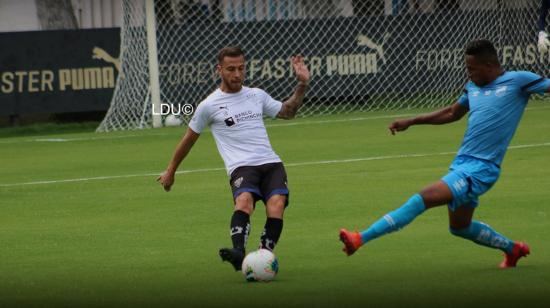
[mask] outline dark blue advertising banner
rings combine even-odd
[[[107,29],[45,31],[27,32],[0,33],[0,115],[12,115],[42,113],[57,113],[107,110],[114,90],[120,64],[119,59],[120,29]]]
[[[158,32],[161,88],[169,103],[198,103],[215,87],[217,78],[215,72],[216,52],[224,46],[240,45],[247,55],[246,85],[269,89],[272,96],[282,98],[291,93],[295,85],[290,59],[295,53],[304,55],[314,81],[307,97],[334,97],[338,98],[369,94],[432,92],[461,87],[467,80],[464,65],[464,45],[471,40],[481,38],[493,40],[499,51],[505,69],[534,69],[548,65],[548,55],[539,55],[536,49],[534,20],[526,20],[520,25],[515,21],[502,19],[502,11],[481,10],[477,11],[457,11],[444,14],[410,14],[395,16],[344,17],[331,19],[285,20],[254,22],[224,23],[193,21],[176,26],[160,24]],[[516,42],[532,42],[527,45]],[[168,50],[172,54],[162,54]],[[180,89],[193,89],[186,92]]]

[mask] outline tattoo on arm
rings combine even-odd
[[[305,94],[309,86],[308,84],[303,82],[299,82],[292,96],[288,100],[284,102],[281,110],[278,115],[279,118],[290,119],[294,118],[300,106],[302,105]]]

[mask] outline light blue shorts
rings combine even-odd
[[[446,183],[453,195],[453,199],[447,206],[454,212],[459,206],[477,207],[478,203],[478,197],[488,191],[498,179],[500,172],[500,167],[492,162],[468,156],[457,156],[451,165],[448,174],[443,177],[442,181]]]

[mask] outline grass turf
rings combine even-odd
[[[0,139],[0,210],[0,306],[113,306],[192,305],[241,307],[245,305],[280,306],[395,305],[452,306],[476,305],[541,306],[550,299],[550,239],[548,213],[550,178],[548,163],[550,152],[550,109],[543,104],[536,104],[526,112],[512,145],[531,145],[510,150],[505,158],[501,179],[482,199],[475,216],[511,238],[525,240],[532,246],[532,255],[521,260],[517,269],[498,270],[501,253],[452,236],[448,233],[446,208],[442,207],[427,212],[402,231],[371,242],[352,257],[346,258],[337,239],[338,228],[362,229],[382,215],[398,206],[419,189],[443,176],[460,143],[466,121],[442,126],[418,126],[396,136],[390,136],[386,128],[394,114],[415,112],[365,113],[285,121],[267,121],[272,144],[287,166],[292,203],[285,215],[285,228],[276,251],[281,271],[273,284],[247,283],[216,255],[218,248],[230,245],[228,228],[232,204],[227,178],[210,133],[204,133],[180,169],[194,172],[179,174],[172,192],[166,194],[155,181],[155,175],[164,169],[183,131],[179,128],[100,134],[85,132],[15,136]],[[256,247],[265,218],[262,205],[258,204],[257,211],[253,216],[249,248]]]

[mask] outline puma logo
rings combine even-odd
[[[384,46],[388,39],[391,35],[390,33],[386,33],[381,43],[379,44],[376,43],[368,37],[364,35],[360,34],[357,37],[357,42],[358,46],[365,46],[372,49],[376,50],[376,51],[378,55],[382,60],[384,64],[386,63],[386,59],[384,55]]]
[[[94,47],[92,51],[92,58],[95,59],[102,60],[108,63],[110,63],[114,65],[118,72],[120,72],[121,68],[120,60],[117,58],[112,57],[112,56],[103,49],[99,47]]]

